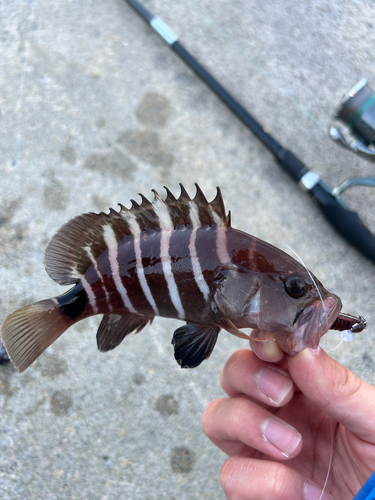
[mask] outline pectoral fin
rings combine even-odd
[[[102,353],[113,349],[119,345],[125,337],[133,331],[137,329],[136,333],[140,332],[145,327],[149,321],[151,322],[153,318],[150,318],[133,314],[120,315],[112,314],[111,315],[105,314],[100,324],[97,334],[97,342],[98,348]]]
[[[189,324],[186,324],[175,331],[173,336],[172,343],[174,346],[176,360],[181,366],[181,368],[193,368],[198,366],[203,361],[209,357],[216,343],[220,327],[213,325],[205,325],[201,326]]]

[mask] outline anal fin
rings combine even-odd
[[[174,345],[175,357],[176,361],[180,364],[181,368],[192,368],[196,367],[209,357],[216,343],[220,329],[221,328],[215,325],[200,325],[186,324],[175,331],[173,336],[172,343]]]
[[[105,314],[99,326],[97,334],[97,344],[98,348],[102,353],[113,349],[119,345],[125,337],[136,329],[136,333],[140,332],[153,318],[131,314],[122,315],[112,314]]]

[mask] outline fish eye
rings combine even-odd
[[[286,291],[291,298],[299,298],[305,295],[307,291],[307,287],[306,283],[302,278],[297,276],[297,277],[292,276],[287,278],[284,283]]]

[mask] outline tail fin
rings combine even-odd
[[[20,373],[26,370],[44,351],[51,344],[68,328],[74,323],[74,320],[69,320],[62,315],[60,306],[56,299],[49,299],[40,301],[18,310],[11,314],[3,323],[0,328],[0,337],[11,360]]]

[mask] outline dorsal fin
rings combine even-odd
[[[154,199],[152,203],[141,194],[141,203],[131,200],[132,205],[129,210],[120,204],[120,212],[110,209],[109,214],[101,213],[87,213],[74,218],[62,226],[48,244],[45,255],[45,263],[46,269],[51,278],[60,284],[67,285],[77,283],[92,263],[107,249],[109,244],[121,240],[129,235],[137,235],[144,231],[156,229],[174,229],[180,226],[192,225],[197,227],[207,225],[219,225],[230,226],[229,216],[226,216],[220,189],[217,187],[217,194],[214,200],[209,203],[196,183],[196,196],[192,200],[181,183],[181,194],[177,200],[167,187],[167,198],[163,201],[158,193],[154,191]]]
[[[108,215],[102,212],[98,214],[90,213],[79,215],[62,226],[53,237],[47,246],[45,254],[44,262],[47,272],[51,278],[59,284],[66,285],[77,283],[91,264],[108,246],[105,240],[104,226],[110,226],[116,239],[120,240],[130,233],[129,224],[115,210],[111,209]]]

